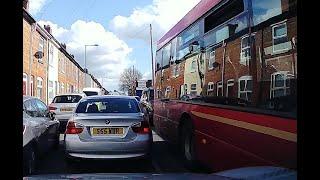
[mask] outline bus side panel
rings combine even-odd
[[[280,138],[270,134],[280,129],[273,127],[272,130],[262,133],[261,130],[263,131],[265,126],[257,125],[264,122],[258,122],[254,124],[246,124],[247,122],[238,120],[240,117],[235,110],[233,119],[222,117],[224,116],[216,116],[216,120],[208,116],[222,113],[225,110],[216,108],[212,109],[209,107],[205,107],[206,111],[205,116],[201,117],[194,115],[192,117],[195,123],[196,135],[196,149],[199,160],[204,162],[212,167],[220,169],[221,168],[228,167],[228,164],[232,165],[231,169],[235,163],[237,166],[260,165],[269,165],[271,164],[295,169],[297,162],[296,157],[297,149],[296,142],[294,142],[294,138],[286,139]],[[292,127],[292,123],[296,125],[296,120],[281,120]],[[246,113],[248,117],[252,116],[251,120],[263,115],[260,115]],[[270,122],[268,129],[275,123],[272,116],[268,116]],[[200,112],[195,110],[204,108],[198,105],[192,112]],[[245,125],[239,124],[244,127],[237,127],[239,122],[245,122]],[[229,163],[228,158],[233,161]],[[280,131],[284,133],[288,131]],[[290,134],[294,137],[294,133]],[[218,164],[218,167],[214,166]]]
[[[205,134],[198,131],[196,131],[195,135],[196,145],[196,149],[197,159],[203,164],[210,168],[214,172],[243,167],[249,166],[253,166],[272,165],[245,153],[239,149],[228,143],[220,140],[216,138]],[[205,138],[205,143],[204,141]]]

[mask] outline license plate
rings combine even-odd
[[[124,133],[124,129],[122,128],[92,128],[92,134],[96,136],[103,135],[123,135]]]
[[[73,111],[73,108],[62,108],[59,110],[65,112],[69,111]]]

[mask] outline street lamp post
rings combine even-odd
[[[88,71],[86,65],[86,47],[89,46],[100,46],[97,44],[92,44],[90,45],[85,45],[85,52],[84,65],[85,75],[86,73],[85,78],[85,85],[87,81],[87,77]]]

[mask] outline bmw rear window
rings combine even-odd
[[[138,103],[135,99],[115,98],[106,98],[102,99],[90,99],[81,101],[78,105],[76,111],[76,113],[136,113],[140,112],[140,109]]]
[[[53,100],[53,103],[78,103],[82,97],[83,96],[77,95],[64,95],[60,96],[56,96]]]

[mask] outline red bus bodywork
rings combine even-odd
[[[172,142],[178,142],[179,129],[185,116],[190,117],[194,127],[196,159],[205,165],[209,167],[214,171],[218,171],[242,167],[252,166],[267,165],[278,166],[296,169],[297,165],[297,122],[295,119],[283,118],[273,116],[213,107],[215,106],[188,103],[179,101],[166,101],[156,100],[154,104],[154,122],[156,131],[165,139]]]

